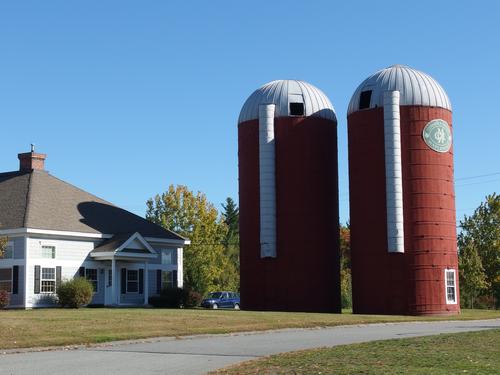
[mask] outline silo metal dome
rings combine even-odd
[[[400,91],[400,105],[410,105],[436,107],[452,110],[450,101],[446,93],[439,83],[427,74],[404,65],[394,65],[376,72],[360,84],[351,98],[348,109],[348,115],[359,110],[379,107],[383,107],[383,93],[386,91]],[[361,92],[372,91],[369,105],[360,109],[360,104]]]
[[[334,109],[330,101],[324,93],[314,86],[306,82],[298,80],[275,80],[264,85],[252,93],[242,107],[239,118],[238,123],[253,120],[259,118],[259,105],[264,104],[276,104],[275,117],[285,117],[290,116],[290,103],[303,103],[303,107],[304,111],[303,116],[315,116],[336,121],[336,117]]]

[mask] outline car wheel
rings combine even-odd
[[[234,309],[236,310],[240,310],[240,305],[237,303],[234,304]]]
[[[218,309],[219,306],[215,303],[212,305],[212,309]]]

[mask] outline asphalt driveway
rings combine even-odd
[[[154,339],[130,343],[116,343],[73,350],[56,350],[41,352],[29,352],[0,355],[0,374],[36,374],[43,375],[90,374],[94,375],[107,374],[131,375],[142,374],[199,374],[239,362],[278,353],[304,349],[348,344],[385,339],[401,338],[500,328],[500,319],[477,321],[454,321],[377,324],[311,329],[292,329],[254,333],[246,333],[226,335],[198,336],[177,339],[173,338]]]

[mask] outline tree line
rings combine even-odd
[[[495,193],[487,196],[471,216],[465,215],[460,224],[460,232],[458,236],[460,294],[462,306],[472,308],[476,307],[485,308],[500,308],[500,196]]]
[[[223,210],[221,214],[214,205],[208,201],[206,195],[200,192],[194,193],[185,186],[181,185],[176,186],[170,185],[167,191],[152,198],[147,201],[146,219],[189,239],[191,243],[184,248],[184,287],[203,294],[211,291],[222,290],[239,291],[239,211],[234,201],[229,197],[222,206]]]
[[[186,287],[202,293],[218,290],[239,290],[239,210],[233,199],[229,198],[221,205],[221,212],[200,192],[194,193],[185,186],[170,185],[166,192],[148,200],[146,218],[151,221],[190,239],[191,244],[184,248],[184,283]],[[471,216],[464,216],[459,225],[460,231],[458,235],[459,274],[462,307],[475,307],[492,308],[500,308],[500,196],[494,192],[485,199]],[[341,288],[342,308],[352,308],[350,241],[350,232],[349,223],[340,225]]]

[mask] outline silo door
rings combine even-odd
[[[289,106],[289,115],[292,116],[302,116],[305,114],[304,103],[303,95],[299,94],[289,94],[288,98]]]

